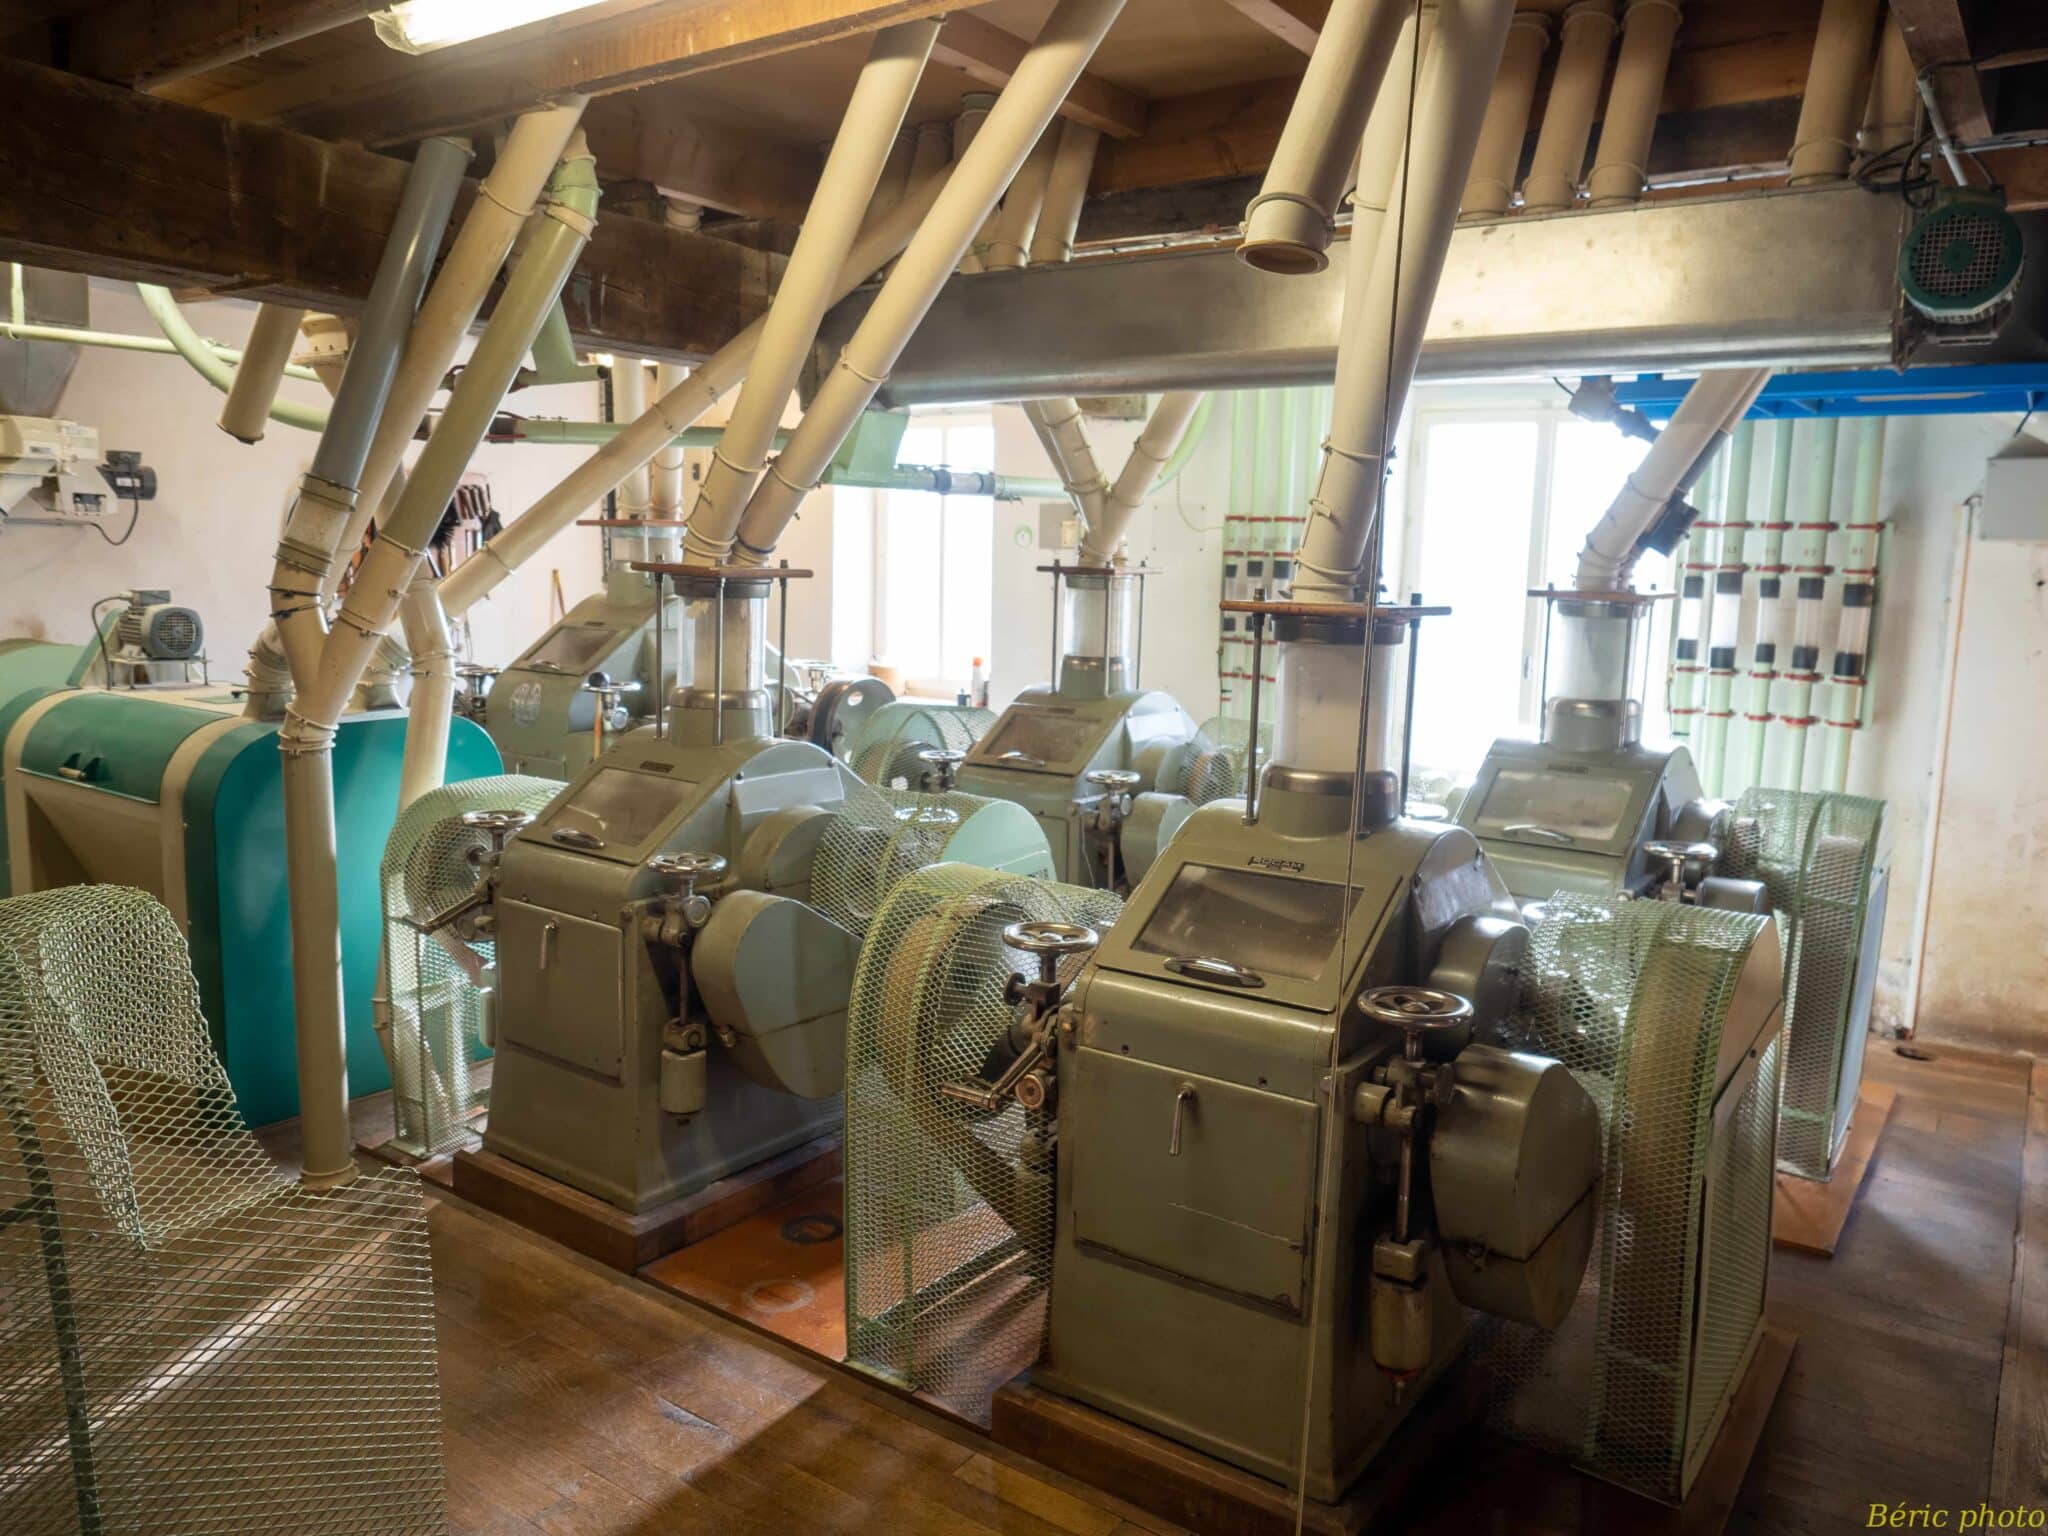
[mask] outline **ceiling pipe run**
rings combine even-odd
[[[262,440],[306,312],[303,308],[265,304],[259,307],[244,354],[234,373],[218,424],[221,429],[245,444]]]
[[[1333,0],[1259,192],[1248,206],[1240,257],[1260,270],[1289,275],[1318,271],[1328,264],[1327,250],[1334,231],[1334,217],[1349,180],[1355,153],[1409,8],[1405,0]]]
[[[1170,392],[1160,397],[1105,502],[1099,521],[1089,522],[1080,546],[1080,558],[1083,565],[1108,565],[1123,558],[1124,537],[1137,510],[1186,436],[1205,395],[1201,391]]]
[[[1461,219],[1498,218],[1508,210],[1527,132],[1540,68],[1551,38],[1549,20],[1542,12],[1517,11],[1511,23],[1499,73],[1495,80],[1470,173],[1461,198]]]
[[[137,284],[137,293],[146,311],[158,325],[170,349],[185,359],[206,381],[225,393],[233,388],[236,366],[224,350],[216,348],[194,330],[169,290],[157,285]],[[325,431],[329,417],[328,408],[288,400],[274,401],[270,411],[274,418],[288,425],[316,432]]]
[[[880,386],[1003,191],[1011,183],[1122,8],[1123,0],[1059,0],[929,214],[818,391],[796,432],[748,504],[731,547],[739,564],[765,565],[786,526]],[[717,548],[714,536],[698,547]]]
[[[1912,143],[1918,129],[1920,106],[1915,67],[1896,16],[1888,7],[1880,32],[1877,58],[1857,147],[1857,164],[1859,168],[1876,157]]]
[[[1851,169],[1861,114],[1869,98],[1881,5],[1879,0],[1825,0],[1821,11],[1789,164],[1789,182],[1794,186],[1844,180]]]
[[[1569,208],[1577,196],[1593,122],[1616,29],[1614,0],[1576,0],[1564,11],[1558,60],[1524,188],[1524,209],[1528,212],[1552,212]]]
[[[693,507],[684,541],[685,560],[714,564],[724,557],[745,506],[764,473],[771,443],[834,295],[834,281],[847,259],[939,33],[939,20],[924,20],[878,30],[856,84],[766,319],[758,348]]]
[[[1647,183],[1647,160],[1681,14],[1678,0],[1629,0],[1623,23],[1623,35],[1588,188],[1589,204],[1596,209],[1638,203]]]
[[[981,256],[985,270],[1016,269],[1026,264],[1062,139],[1063,121],[1055,119],[1045,130],[1024,163],[987,230],[987,244]]]
[[[1028,259],[1031,265],[1064,262],[1073,257],[1077,230],[1101,136],[1099,130],[1070,118],[1059,122],[1058,149],[1047,180],[1044,195],[1028,251]]]

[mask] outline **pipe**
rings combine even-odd
[[[938,35],[940,20],[927,19],[884,28],[875,34],[766,319],[759,344],[691,513],[683,547],[686,561],[716,564],[729,548],[743,510],[765,470],[769,446],[813,348],[819,326],[832,302],[836,275],[843,268]]]
[[[1764,521],[1756,525],[1761,537],[1755,569],[1758,573],[1757,596],[1748,673],[1744,683],[1742,772],[1738,783],[1724,784],[1724,794],[1763,784],[1763,763],[1767,731],[1772,718],[1771,693],[1776,679],[1784,605],[1782,601],[1783,547],[1791,490],[1791,476],[1795,423],[1779,421],[1773,435],[1773,465],[1769,501]]]
[[[527,559],[613,489],[633,467],[646,462],[677,435],[687,429],[745,376],[766,321],[758,318],[635,421],[627,425],[443,581],[441,595],[450,616],[459,616],[488,594]],[[948,174],[943,168],[917,185],[857,240],[834,286],[835,301],[844,298],[904,248],[943,187]]]
[[[1697,766],[1708,795],[1721,795],[1728,739],[1733,718],[1733,701],[1746,569],[1744,562],[1755,452],[1756,423],[1740,422],[1732,437],[1727,461],[1726,490],[1707,626],[1707,694],[1700,735],[1701,745]]]
[[[1558,60],[1524,188],[1525,212],[1553,212],[1569,208],[1576,198],[1597,105],[1616,28],[1614,0],[1575,0],[1564,13]]]
[[[512,269],[504,294],[392,516],[373,543],[310,675],[294,670],[300,693],[278,736],[283,779],[306,1183],[321,1186],[352,1177],[339,954],[333,763],[335,729],[353,689],[395,612],[471,453],[509,387],[590,232],[597,196],[594,169],[578,135],[558,172],[541,224]],[[318,604],[308,604],[303,618],[317,625]],[[360,343],[349,375],[353,376],[367,352]],[[373,418],[362,433],[365,452]]]
[[[1059,0],[911,243],[818,390],[799,428],[747,505],[731,547],[740,563],[765,564],[792,516],[877,391],[985,219],[1070,90],[1123,5],[1123,0]],[[698,547],[717,548],[719,540],[710,536]]]
[[[1438,11],[1434,2],[1405,17],[1390,64],[1369,114],[1358,153],[1358,177],[1351,199],[1353,213],[1350,233],[1353,269],[1347,271],[1347,282],[1363,280],[1364,273],[1355,270],[1355,262],[1376,256],[1382,225],[1395,193],[1411,125],[1413,89],[1420,76],[1416,53],[1418,35],[1425,66],[1434,40]]]
[[[985,92],[970,92],[962,97],[961,111],[954,124],[952,136],[952,163],[957,167],[964,159],[968,150],[981,130],[997,98],[996,94]],[[981,270],[980,253],[981,236],[986,230],[987,220],[961,259],[957,269],[965,274]]]
[[[1789,161],[1789,185],[1796,186],[1842,181],[1848,176],[1854,154],[1859,118],[1869,95],[1881,0],[1824,0]]]
[[[905,124],[899,128],[886,157],[869,210],[870,216],[879,216],[897,203],[912,183],[917,131]]]
[[[1667,505],[1691,475],[1696,475],[1752,404],[1770,376],[1769,370],[1725,370],[1701,375],[1585,541],[1579,556],[1574,585],[1580,590],[1608,591],[1625,589],[1641,539],[1664,513]]]
[[[483,181],[417,318],[363,470],[360,496],[339,542],[341,549],[355,548],[373,516],[387,526],[396,506],[395,473],[435,393],[440,389],[461,341],[474,324],[482,304],[579,123],[586,98],[573,96],[521,116],[513,125],[488,176]],[[331,602],[341,574],[336,568],[323,585],[323,595]]]
[[[1646,184],[1648,152],[1657,119],[1674,40],[1681,18],[1678,0],[1629,0],[1623,22],[1623,34],[1588,187],[1589,206],[1597,209],[1638,203]]]
[[[1920,107],[1916,70],[1895,12],[1888,10],[1882,25],[1869,97],[1858,139],[1857,165],[1859,169],[1876,158],[1911,144],[1917,134]]]
[[[1120,558],[1130,521],[1186,435],[1205,396],[1201,391],[1180,391],[1161,395],[1105,502],[1100,523],[1089,523],[1078,551],[1083,564],[1106,565]]]
[[[1830,512],[1839,447],[1840,419],[1827,418],[1803,423],[1795,436],[1806,445],[1806,459],[1787,541],[1787,556],[1795,592],[1789,669],[1780,674],[1774,686],[1773,721],[1767,732],[1763,783],[1775,788],[1802,789],[1809,730],[1817,721],[1812,708],[1819,664],[1828,570],[1826,556],[1829,535],[1834,528]]]
[[[987,243],[981,259],[986,270],[1011,270],[1025,266],[1062,140],[1063,120],[1055,119],[1039,138],[1004,197],[1000,208],[989,227]]]
[[[1519,167],[1540,68],[1550,42],[1550,20],[1540,12],[1517,11],[1511,23],[1501,69],[1495,81],[1474,159],[1461,199],[1461,219],[1472,220],[1499,217],[1507,212]]]
[[[1680,538],[1672,556],[1679,594],[1672,629],[1667,696],[1670,735],[1681,741],[1691,741],[1695,720],[1702,714],[1705,677],[1702,630],[1707,610],[1707,578],[1713,567],[1711,539],[1720,526],[1717,518],[1699,517]],[[1710,466],[1703,483],[1702,503],[1715,511],[1720,491],[1718,459]]]
[[[1355,155],[1409,7],[1405,0],[1333,0],[1259,192],[1247,207],[1239,257],[1254,268],[1278,274],[1299,275],[1320,271],[1328,265],[1327,249],[1334,231],[1334,217],[1349,178]]]
[[[648,377],[645,363],[641,359],[621,355],[614,358],[610,374],[613,414],[617,420],[627,421],[637,419],[646,412],[648,401]],[[651,473],[645,464],[636,468],[623,479],[618,488],[619,515],[630,520],[645,520],[652,515]]]
[[[423,563],[400,606],[399,615],[412,659],[413,685],[405,730],[398,799],[400,812],[443,783],[458,681],[456,670],[457,657],[446,615],[437,595],[437,580]]]
[[[1836,644],[1831,666],[1831,688],[1822,787],[1837,792],[1846,791],[1855,734],[1863,725],[1867,703],[1872,630],[1879,594],[1880,550],[1884,524],[1881,519],[1881,487],[1886,418],[1867,418],[1859,428],[1850,520],[1842,525],[1840,608]]]
[[[168,290],[158,285],[136,284],[137,292],[146,310],[161,328],[168,346],[187,361],[209,383],[225,393],[233,389],[234,371],[225,356],[195,332]],[[269,414],[286,425],[317,432],[325,430],[329,419],[329,409],[286,400],[274,401]],[[55,335],[38,339],[62,339]]]
[[[1513,10],[1512,0],[1445,0],[1417,89],[1412,135],[1400,176],[1400,216],[1384,220],[1374,252],[1355,239],[1349,262],[1330,426],[1317,485],[1294,566],[1293,593],[1306,601],[1369,601],[1374,581],[1364,566],[1380,511],[1385,458],[1411,382],[1457,215],[1457,201],[1475,150],[1490,84],[1498,68]]]
[[[265,304],[259,308],[243,360],[235,370],[218,424],[224,432],[246,443],[261,441],[307,310],[303,308]]]
[[[672,438],[670,443],[659,450],[651,462],[651,502],[656,516],[665,519],[678,519],[682,516],[685,467],[685,444]],[[681,365],[665,362],[657,365],[656,388],[660,396],[666,396],[686,381],[689,370]]]
[[[1028,251],[1029,264],[1036,265],[1065,262],[1074,254],[1076,233],[1101,136],[1097,129],[1069,118],[1060,120],[1058,148],[1047,178],[1043,199]]]

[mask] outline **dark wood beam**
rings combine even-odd
[[[359,20],[387,0],[180,0],[174,5],[155,0],[114,0],[75,20],[69,30],[68,67],[82,73],[143,88],[164,84]]]
[[[1226,0],[1227,4],[1264,29],[1305,54],[1312,52],[1329,9],[1327,0]]]
[[[998,90],[1007,82],[1028,49],[1029,43],[973,15],[958,12],[947,19],[933,52],[933,61],[954,67],[981,83]],[[1097,129],[1113,138],[1132,139],[1146,132],[1148,107],[1144,98],[1085,70],[1062,106],[1062,115]]]
[[[408,172],[402,160],[212,113],[21,62],[0,59],[0,258],[111,277],[164,282],[348,312],[365,299]],[[675,358],[701,357],[760,315],[783,263],[773,255],[638,219],[602,218],[564,296],[572,331],[588,347]]]
[[[601,95],[675,79],[880,28],[904,20],[961,10],[973,0],[669,0],[577,26],[570,16],[537,41],[515,32],[416,59],[398,76],[283,110],[280,120],[321,137],[388,145],[499,118],[570,93]]]
[[[1915,68],[1923,74],[1932,71],[1928,80],[1950,133],[1964,139],[1988,137],[1992,131],[1989,110],[1958,0],[1892,0],[1892,13],[1897,20]]]
[[[820,156],[810,150],[702,126],[692,121],[673,97],[657,90],[601,99],[590,106],[582,123],[604,180],[642,180],[672,195],[726,212],[798,223],[804,218],[820,167]]]

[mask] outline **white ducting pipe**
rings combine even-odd
[[[1410,130],[1414,89],[1433,43],[1437,21],[1437,6],[1432,0],[1405,18],[1390,63],[1365,127],[1357,158],[1357,182],[1351,198],[1353,211],[1347,284],[1362,282],[1365,275],[1355,264],[1361,260],[1368,262],[1376,255],[1380,233],[1399,178]],[[1416,59],[1419,45],[1423,59]]]
[[[1663,514],[1672,496],[1694,477],[1738,424],[1771,376],[1769,370],[1728,370],[1701,375],[1585,541],[1579,556],[1574,585],[1581,591],[1625,590],[1641,538]]]
[[[988,230],[982,265],[989,270],[1006,270],[1024,267],[1042,211],[1062,137],[1063,123],[1056,118],[1040,137],[1005,196]]]
[[[587,98],[573,96],[520,116],[506,137],[491,172],[484,179],[418,315],[365,464],[357,505],[337,544],[343,551],[357,547],[373,516],[384,526],[395,511],[394,477],[483,302],[578,125]],[[339,567],[330,572],[322,592],[330,602],[338,589]]]
[[[1103,518],[1105,504],[1112,488],[1095,455],[1079,403],[1074,397],[1056,397],[1025,402],[1026,416],[1086,527],[1096,527]]]
[[[952,162],[956,167],[963,161],[968,150],[981,130],[997,97],[991,92],[970,92],[962,97],[962,109],[953,126],[952,139]],[[981,268],[981,240],[979,234],[958,264],[958,270],[964,273],[978,272]],[[983,234],[987,228],[984,220]]]
[[[1507,211],[1518,172],[1540,68],[1550,42],[1549,18],[1538,11],[1517,11],[1511,24],[1500,70],[1493,87],[1470,174],[1461,199],[1461,219],[1497,218]]]
[[[1596,208],[1622,206],[1638,202],[1647,183],[1647,160],[1681,16],[1678,0],[1629,0],[1623,23],[1623,34],[1588,188],[1589,206]]]
[[[1166,464],[1180,446],[1204,397],[1200,390],[1164,393],[1159,399],[1104,504],[1099,521],[1091,521],[1080,545],[1080,559],[1084,565],[1107,565],[1120,558],[1129,523]]]
[[[286,369],[298,340],[300,324],[307,312],[302,308],[265,304],[260,307],[241,360],[234,373],[218,425],[230,435],[246,443],[261,441]]]
[[[1123,5],[1123,0],[1059,0],[918,232],[819,389],[801,424],[748,504],[734,540],[723,539],[741,563],[765,564],[783,531],[887,376],[981,225],[1076,81]],[[720,547],[722,530],[692,528],[704,550]]]
[[[459,617],[616,486],[634,468],[647,462],[676,435],[692,425],[745,377],[766,323],[758,318],[661,399],[543,495],[441,584],[440,596],[450,617]],[[834,302],[845,297],[904,249],[942,189],[949,173],[941,165],[860,236],[834,284]]]
[[[609,376],[613,419],[620,421],[636,420],[646,412],[648,404],[648,378],[646,364],[640,358],[615,355]],[[618,515],[630,520],[647,520],[652,514],[652,491],[650,470],[644,464],[626,476],[618,487]]]
[[[1334,0],[1319,32],[1313,52],[1259,192],[1247,208],[1240,258],[1262,271],[1296,275],[1323,270],[1334,227],[1334,217],[1351,172],[1354,157],[1409,7],[1405,0]]]
[[[730,536],[765,469],[773,439],[834,295],[835,279],[845,264],[940,30],[935,18],[884,28],[876,33],[766,319],[760,342],[691,513],[683,549],[687,561],[715,563],[730,546]]]
[[[1888,9],[1880,31],[1877,59],[1858,143],[1858,163],[1913,142],[1918,129],[1920,105],[1916,70],[1895,12]]]
[[[917,134],[915,129],[905,125],[900,127],[890,147],[868,211],[869,217],[877,217],[895,205],[907,190],[912,181]]]
[[[933,179],[946,169],[952,161],[952,125],[944,121],[936,120],[917,125],[915,134],[910,183],[911,187],[931,184]]]
[[[1458,198],[1471,164],[1492,80],[1498,71],[1514,0],[1444,0],[1418,88],[1412,137],[1402,171],[1398,210],[1381,225],[1376,252],[1351,251],[1329,437],[1296,564],[1293,594],[1307,601],[1353,602],[1369,598],[1373,580],[1365,567],[1380,509],[1385,454],[1412,379],[1456,219]]]
[[[1524,211],[1547,212],[1568,209],[1575,200],[1616,28],[1614,0],[1575,0],[1565,11],[1558,59],[1524,190]]]
[[[654,514],[658,519],[673,520],[682,518],[686,451],[682,446],[672,443],[656,453],[650,465],[651,498]],[[682,365],[663,362],[656,370],[656,386],[658,397],[664,397],[681,387],[688,378],[690,370]],[[616,419],[626,419],[619,412]]]
[[[1868,100],[1881,0],[1824,0],[1803,95],[1789,166],[1789,183],[1795,186],[1844,180],[1851,169],[1860,115]]]
[[[1070,118],[1060,120],[1058,148],[1047,179],[1044,195],[1029,247],[1028,258],[1031,265],[1052,264],[1069,260],[1074,253],[1077,230],[1101,137],[1097,129]]]
[[[412,661],[413,688],[410,696],[399,785],[398,809],[402,812],[423,795],[443,784],[458,682],[456,652],[447,619],[436,592],[436,578],[423,562],[400,606],[399,615]]]

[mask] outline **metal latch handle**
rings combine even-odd
[[[1259,973],[1216,956],[1187,956],[1170,958],[1166,963],[1167,970],[1195,979],[1210,981],[1249,989],[1262,988],[1266,981]]]
[[[1181,1152],[1183,1124],[1186,1107],[1197,1100],[1197,1091],[1192,1083],[1182,1082],[1175,1097],[1168,1152],[1170,1157],[1178,1157]]]

